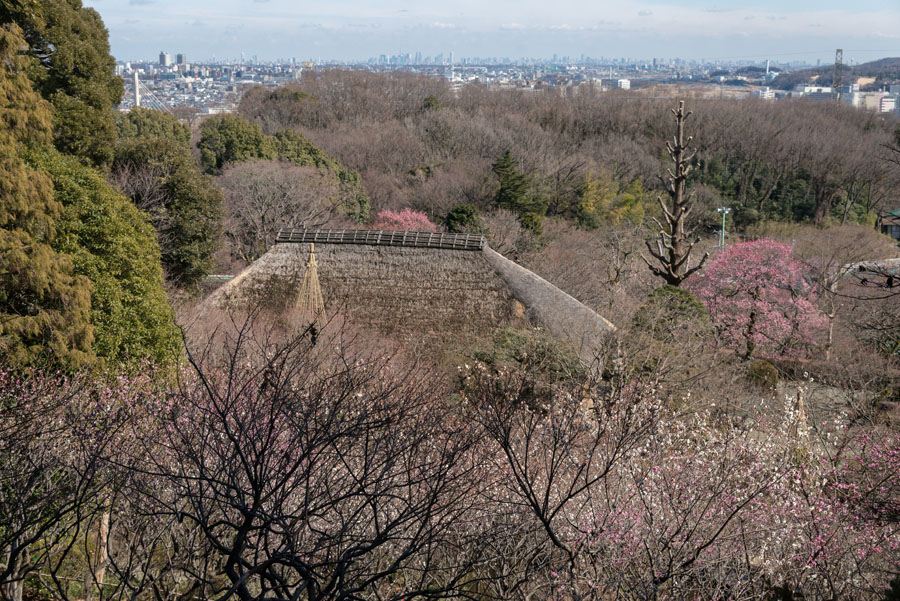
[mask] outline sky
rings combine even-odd
[[[287,59],[353,60],[402,53],[430,55],[454,53],[454,57],[524,57],[581,56],[646,59],[654,57],[717,60],[743,59],[784,61],[821,59],[824,65],[833,61],[835,48],[843,48],[845,64],[900,55],[900,0],[757,0],[750,2],[739,0],[452,0],[426,2],[415,0],[92,0],[83,2],[98,11],[109,29],[112,52],[120,60],[156,59],[160,51],[186,54],[189,61],[257,56],[260,60]]]

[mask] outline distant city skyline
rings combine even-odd
[[[341,0],[299,3],[287,0],[87,0],[83,4],[97,9],[109,30],[112,51],[118,60],[152,59],[162,51],[185,54],[193,61],[257,56],[261,60],[288,58],[350,61],[401,53],[432,55],[453,51],[458,59],[470,56],[547,57],[554,55],[650,58],[657,57],[716,60],[831,61],[835,47],[844,48],[844,60],[862,62],[888,56],[900,56],[900,4],[895,0],[858,0],[854,3],[804,0],[710,1],[696,0],[592,2],[561,0],[551,3],[523,0],[433,2]]]

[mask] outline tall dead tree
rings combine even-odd
[[[708,257],[708,253],[704,254],[697,265],[690,267],[690,256],[699,237],[689,241],[694,231],[686,228],[685,221],[692,208],[693,194],[685,196],[686,179],[693,168],[689,163],[696,151],[689,147],[693,137],[684,138],[684,124],[692,112],[684,112],[684,101],[679,101],[678,108],[671,111],[675,115],[676,133],[672,141],[665,144],[675,170],[667,169],[668,178],[661,178],[665,186],[668,199],[664,200],[661,195],[657,198],[663,213],[665,224],[654,218],[654,222],[659,226],[655,246],[649,240],[646,244],[650,254],[659,265],[654,264],[645,257],[641,256],[654,274],[662,278],[670,285],[679,286],[688,277],[701,268]]]

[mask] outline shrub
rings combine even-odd
[[[750,363],[747,370],[747,378],[752,384],[769,389],[773,388],[777,385],[778,379],[778,372],[775,366],[769,361],[760,359]]]
[[[578,385],[584,382],[587,374],[577,354],[569,347],[557,340],[541,329],[520,329],[508,327],[496,333],[489,342],[463,354],[481,363],[493,374],[521,374],[523,381],[517,399],[535,409],[543,408],[554,399],[554,389],[566,382]],[[478,380],[477,370],[461,372],[461,388],[464,393]]]
[[[484,229],[484,225],[475,206],[468,204],[463,204],[455,207],[448,213],[445,219],[445,223],[449,232],[456,233],[468,232],[473,233],[481,233]]]
[[[702,325],[708,325],[708,312],[703,304],[688,290],[668,284],[666,284],[655,289],[648,297],[648,301],[637,310],[632,323],[634,328],[646,331],[655,339],[666,341],[674,341],[678,332],[683,331],[688,322],[702,322]]]

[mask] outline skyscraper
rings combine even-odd
[[[179,54],[176,54],[176,64],[178,65],[182,65],[186,64],[186,58],[185,54],[181,53],[177,53]]]
[[[172,65],[172,59],[170,54],[166,52],[161,51],[159,55],[159,65],[163,67],[168,67]]]

